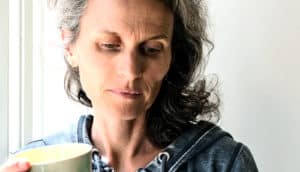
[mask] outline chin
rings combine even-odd
[[[125,120],[133,120],[141,117],[146,115],[146,109],[142,107],[146,107],[144,106],[126,106],[122,105],[124,106],[120,106],[112,108],[108,111],[112,112],[110,114],[118,118]]]

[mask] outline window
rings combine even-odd
[[[56,24],[54,12],[49,10],[45,1],[35,0],[2,0],[0,3],[0,17],[1,21],[0,34],[1,37],[0,42],[0,82],[0,113],[1,117],[0,124],[0,163],[6,159],[10,152],[13,152],[32,140],[55,132],[66,127],[67,121],[75,120],[78,115],[89,113],[89,109],[69,100],[64,92],[64,86],[63,81],[66,68],[62,53],[63,48],[60,43],[59,33],[56,28]]]
[[[76,120],[79,115],[88,113],[89,110],[79,104],[68,99],[66,94],[64,90],[64,78],[66,67],[63,55],[63,45],[61,40],[59,31],[56,24],[55,11],[48,9],[44,3],[44,11],[41,37],[43,38],[42,49],[42,55],[43,57],[40,63],[42,67],[40,70],[42,71],[42,75],[40,77],[41,88],[42,100],[41,98],[43,109],[42,107],[43,121],[43,134],[49,134],[55,132],[56,130],[63,129],[67,125],[66,121]],[[55,124],[55,128],[54,129],[53,124]]]
[[[0,162],[4,161],[5,157],[7,156],[8,140],[8,129],[7,131],[8,125],[8,72],[8,41],[8,8],[8,1],[0,1],[0,19],[1,23],[0,32],[0,96],[0,114],[1,118],[0,123],[0,141],[1,139],[0,146]]]

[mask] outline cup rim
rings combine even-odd
[[[62,158],[57,160],[53,160],[41,162],[31,162],[28,160],[32,166],[39,165],[46,165],[58,162],[66,161],[72,159],[79,157],[88,153],[92,151],[93,146],[85,143],[62,143],[60,144],[46,145],[44,146],[28,149],[17,153],[13,155],[12,155],[11,159],[15,159],[24,158],[22,157],[18,157],[18,156],[27,152],[33,151],[33,150],[37,151],[45,149],[47,149],[55,147],[58,147],[79,146],[77,145],[81,146],[86,147],[86,150],[83,151],[79,154],[74,155],[66,158]],[[25,158],[26,160],[26,157]]]

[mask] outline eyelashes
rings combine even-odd
[[[101,50],[108,51],[117,52],[121,50],[121,46],[120,44],[112,43],[102,43],[98,45]]]
[[[150,45],[146,45],[148,44],[144,45],[139,48],[141,50],[139,51],[143,53],[141,54],[147,55],[151,55],[151,56],[161,53],[163,50],[163,46],[162,44]]]
[[[153,56],[158,55],[164,51],[164,47],[162,43],[155,41],[157,42],[148,42],[142,43],[142,44],[138,46],[138,50],[141,55],[148,56]],[[114,53],[121,52],[122,50],[122,48],[121,44],[117,43],[103,42],[105,43],[98,43],[98,47],[101,52]]]

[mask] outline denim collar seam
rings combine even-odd
[[[201,140],[213,130],[219,127],[217,126],[215,126],[213,127],[207,131],[200,137],[196,140],[194,144],[181,156],[170,168],[168,171],[170,172],[174,171],[175,172],[182,163],[184,159],[194,148]]]

